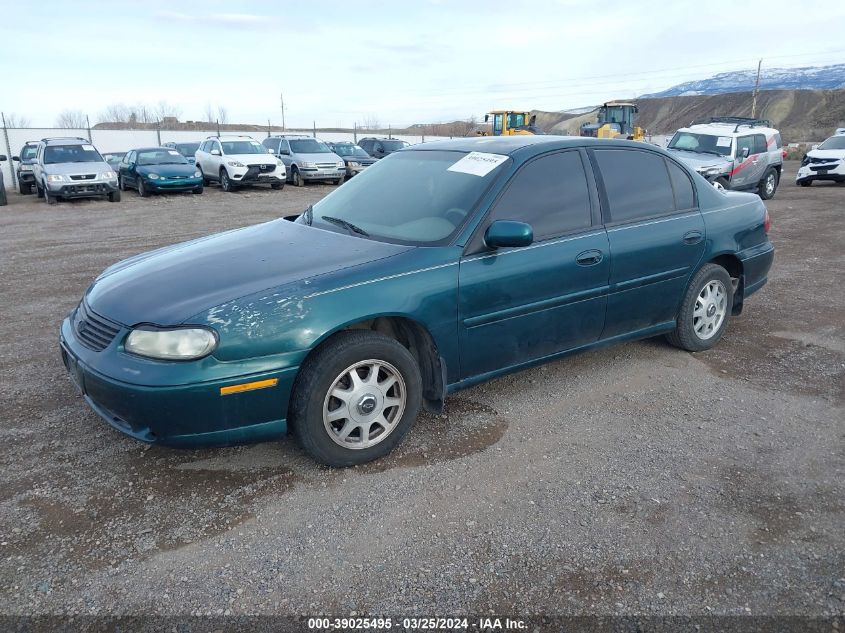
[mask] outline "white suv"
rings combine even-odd
[[[270,184],[273,189],[283,189],[286,179],[286,168],[282,161],[267,152],[266,148],[249,136],[225,135],[208,137],[195,153],[196,166],[202,173],[205,184],[218,180],[224,191],[230,192],[245,184]]]

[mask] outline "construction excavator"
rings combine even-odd
[[[485,114],[484,123],[489,123],[492,116],[492,136],[499,136],[522,135],[533,135],[539,133],[535,126],[536,120],[536,115],[532,115],[528,112],[519,112],[508,110],[495,110]],[[487,135],[490,133],[485,132],[480,135]]]
[[[645,137],[644,130],[635,125],[638,108],[635,103],[622,101],[611,101],[603,104],[598,110],[597,123],[583,123],[580,130],[581,137],[588,137],[608,139],[621,138],[631,140],[642,141]]]

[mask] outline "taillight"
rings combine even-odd
[[[767,209],[766,209],[764,217],[764,231],[767,235],[769,233],[771,226],[771,221],[769,213]]]

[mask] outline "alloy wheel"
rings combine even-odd
[[[722,282],[718,280],[711,280],[705,284],[696,299],[693,314],[693,329],[697,337],[704,341],[713,337],[719,330],[725,318],[727,311],[727,290]]]
[[[323,407],[323,421],[326,432],[335,443],[345,448],[358,450],[369,448],[384,441],[394,430],[401,419],[406,406],[407,394],[404,380],[400,372],[391,364],[380,360],[371,359],[358,362],[347,368],[336,377],[326,395]]]

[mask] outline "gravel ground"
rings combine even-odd
[[[0,469],[0,614],[452,614],[456,613],[841,616],[845,607],[845,485],[843,481],[843,404],[845,400],[845,258],[845,187],[827,184],[797,188],[794,162],[770,208],[777,254],[769,284],[750,300],[715,351],[685,354],[656,339],[596,351],[512,375],[453,395],[441,416],[422,416],[399,451],[379,462],[343,471],[318,467],[291,441],[195,452],[145,446],[112,431],[78,398],[62,367],[57,344],[59,322],[78,300],[94,276],[112,262],[151,248],[300,211],[333,188],[320,185],[277,192],[255,189],[228,195],[209,187],[202,196],[178,195],[141,199],[129,191],[122,202],[80,201],[49,207],[42,201],[10,193],[10,206],[0,209]]]

